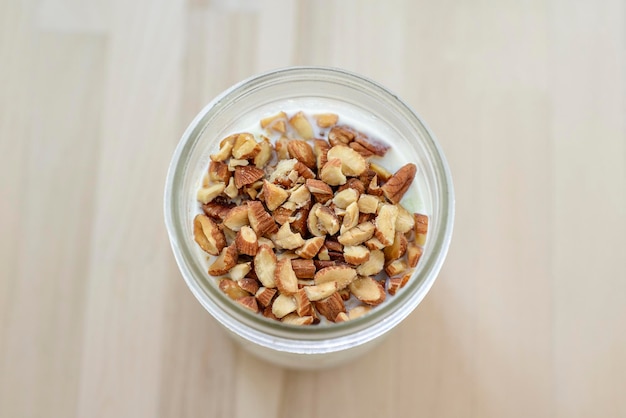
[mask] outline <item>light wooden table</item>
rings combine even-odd
[[[626,417],[626,7],[623,1],[382,1],[36,0],[5,0],[0,5],[0,417],[414,417]],[[201,106],[234,82],[258,72],[295,63],[340,66],[370,76],[398,92],[425,118],[440,140],[452,168],[457,194],[457,220],[453,243],[443,271],[428,297],[385,343],[353,363],[325,372],[291,372],[256,360],[234,345],[193,298],[176,269],[163,226],[162,195],[167,163],[184,128]]]

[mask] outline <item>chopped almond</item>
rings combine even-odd
[[[331,159],[329,158],[322,168],[320,175],[321,180],[329,185],[334,186],[341,185],[346,183],[347,179],[342,170],[342,163],[340,159],[336,158]]]
[[[279,186],[278,186],[265,180],[264,179],[262,193],[267,207],[270,211],[274,211],[282,204],[286,201],[289,196],[288,192]]]
[[[197,193],[197,200],[202,203],[206,204],[212,201],[223,192],[226,186],[224,183],[215,183],[215,184],[199,189]]]
[[[246,296],[236,300],[237,303],[255,313],[259,312],[259,308],[258,307],[256,298],[253,296]]]
[[[408,241],[404,234],[398,231],[396,231],[394,240],[391,246],[387,246],[384,250],[385,259],[386,263],[388,263],[396,260],[403,256],[407,250]]]
[[[297,278],[300,279],[309,279],[314,277],[316,270],[313,260],[301,259],[292,259],[291,261],[292,267]]]
[[[325,241],[323,237],[314,237],[305,241],[302,247],[295,251],[299,256],[305,259],[311,259],[316,256],[321,248]]]
[[[282,318],[288,314],[292,312],[296,311],[297,307],[296,303],[293,297],[288,295],[282,294],[279,293],[272,303],[272,313],[278,318]]]
[[[316,166],[319,171],[326,164],[327,160],[327,153],[331,146],[326,141],[322,140],[317,140],[317,138],[314,142],[314,152],[316,156]]]
[[[270,215],[265,210],[261,202],[257,201],[248,201],[247,203],[249,223],[258,236],[263,236],[275,233],[279,230],[276,224]]]
[[[289,153],[293,158],[295,158],[311,169],[316,167],[316,158],[314,154],[313,150],[310,145],[306,142],[301,140],[290,140],[287,145]]]
[[[387,246],[392,244],[395,236],[395,225],[398,212],[397,205],[382,204],[378,211],[378,215],[375,222],[376,228],[375,236],[382,243]]]
[[[243,290],[236,282],[230,279],[225,279],[219,280],[219,287],[230,299],[236,300],[240,298],[245,297],[251,295],[247,291]]]
[[[236,246],[232,245],[223,249],[220,254],[210,266],[208,271],[210,275],[215,276],[220,276],[226,274],[230,269],[236,265],[237,261],[237,251]]]
[[[400,288],[404,287],[412,275],[413,271],[412,270],[405,273],[401,276],[393,277],[388,280],[387,286],[387,290],[391,296],[395,295]]]
[[[273,148],[271,144],[267,138],[263,137],[263,139],[259,143],[259,152],[254,158],[254,163],[257,168],[263,169],[267,164],[270,160],[272,156]]]
[[[310,325],[314,323],[314,317],[312,316],[298,316],[297,314],[291,313],[283,317],[281,321],[286,324],[302,326],[303,325]]]
[[[257,293],[260,287],[258,282],[256,279],[244,277],[245,278],[238,279],[237,282],[241,288],[253,295]],[[248,268],[250,268],[250,263],[246,263],[244,264],[240,264],[231,269],[231,279],[232,277],[232,271],[241,265],[247,265]]]
[[[256,256],[254,258],[254,266],[255,272],[259,280],[265,287],[272,288],[276,288],[275,273],[277,261],[276,255],[274,254],[273,250],[266,245],[261,245],[258,249]]]
[[[335,282],[337,285],[337,289],[340,290],[344,288],[356,278],[357,273],[355,269],[347,266],[333,266],[331,267],[327,267],[317,271],[314,278],[316,286],[327,282]]]
[[[248,208],[245,206],[236,206],[229,211],[223,221],[223,225],[234,231],[238,231],[244,226],[249,225],[249,217]]]
[[[293,296],[296,303],[296,311],[297,315],[302,316],[309,316],[314,315],[313,307],[304,289],[299,289]]]
[[[258,240],[256,234],[253,229],[248,226],[243,226],[238,232],[235,240],[238,252],[242,254],[253,256],[256,255],[258,248]]]
[[[376,214],[380,200],[375,196],[367,194],[362,194],[359,198],[358,203],[359,211],[363,213],[372,214]]]
[[[337,123],[338,119],[338,115],[333,113],[326,113],[322,114],[319,114],[315,115],[315,118],[318,126],[322,128],[328,128],[333,126]]]
[[[347,188],[342,191],[338,192],[333,198],[333,202],[336,206],[340,208],[345,209],[351,204],[357,201],[359,197],[358,191],[352,188]]]
[[[352,282],[349,286],[350,290],[355,297],[364,303],[371,305],[377,305],[383,302],[385,299],[386,294],[384,289],[379,282],[369,277],[360,277]]]
[[[340,295],[336,292],[330,296],[324,299],[314,302],[315,307],[320,314],[324,316],[330,321],[334,321],[340,312],[346,312],[345,306],[343,301]]]
[[[381,188],[384,194],[390,202],[395,204],[399,203],[413,181],[417,171],[416,165],[412,163],[409,163],[402,167],[390,178],[387,181]]]
[[[367,164],[364,158],[357,152],[348,146],[342,145],[336,145],[329,149],[327,156],[328,160],[338,159],[342,162],[341,170],[344,175],[349,176],[358,176],[366,170]]]
[[[238,281],[246,277],[246,275],[251,271],[251,265],[250,261],[245,263],[240,263],[231,268],[229,272],[229,275],[232,280]],[[255,293],[255,291],[249,293]]]
[[[408,268],[407,264],[404,260],[400,259],[394,261],[388,265],[386,266],[385,270],[387,274],[391,277],[400,274],[404,273]]]
[[[273,239],[274,242],[278,248],[287,249],[295,249],[301,247],[305,242],[300,233],[292,233],[289,223],[284,223],[280,228],[276,234]]]
[[[348,246],[344,247],[344,252],[343,254],[346,262],[353,265],[359,265],[369,260],[370,256],[370,251],[366,247],[362,245],[356,246]]]
[[[310,301],[317,301],[329,297],[333,293],[337,291],[337,282],[333,281],[329,281],[318,285],[313,285],[307,286],[303,288],[307,296]]]
[[[411,231],[414,228],[415,222],[413,215],[405,209],[402,205],[398,204],[398,213],[396,221],[395,230],[404,233]]]
[[[309,121],[303,112],[297,112],[289,121],[289,122],[301,138],[309,140],[309,139],[313,139],[314,135],[313,129]]]
[[[408,246],[407,251],[407,255],[408,265],[411,267],[416,267],[422,255],[423,251],[419,246],[414,243],[410,243]]]
[[[211,219],[204,215],[197,215],[194,219],[194,239],[204,251],[212,255],[218,255],[226,245],[226,240],[223,232],[219,228]]]
[[[331,210],[325,206],[320,206],[316,209],[316,213],[318,221],[318,228],[330,235],[334,235],[338,232],[340,228],[340,224],[337,215]]]
[[[264,307],[270,306],[273,298],[277,294],[277,289],[274,288],[260,287],[255,294],[258,302]]]
[[[365,305],[361,305],[355,307],[348,311],[348,316],[350,320],[353,320],[364,315],[368,313],[372,308],[373,307]]]
[[[376,228],[372,222],[365,222],[354,227],[350,229],[339,235],[338,239],[341,244],[346,245],[358,245],[364,242],[372,237],[374,233]]]
[[[377,274],[383,270],[384,264],[384,253],[379,250],[371,250],[369,259],[366,262],[356,267],[357,273],[362,276],[373,276]]]
[[[234,177],[235,181],[235,186],[239,189],[246,185],[252,184],[260,179],[264,176],[264,171],[254,166],[248,166],[237,166],[235,169],[235,173]]]
[[[291,260],[287,259],[283,259],[277,262],[275,273],[275,281],[279,292],[282,294],[290,295],[296,292],[298,289],[297,279],[291,264]]]

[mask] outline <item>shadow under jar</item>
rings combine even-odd
[[[200,303],[246,349],[259,357],[286,367],[311,369],[327,367],[350,360],[369,349],[414,310],[431,288],[444,261],[452,235],[454,212],[454,197],[451,176],[444,156],[433,135],[416,113],[394,94],[380,85],[359,75],[338,69],[318,67],[291,67],[262,74],[240,82],[217,97],[200,112],[185,131],[172,158],[165,187],[165,220],[172,248],[179,268],[189,288]],[[314,326],[299,326],[284,324],[247,310],[227,297],[217,286],[217,279],[208,275],[206,255],[198,247],[193,238],[193,218],[199,212],[196,194],[209,161],[209,156],[217,151],[221,139],[248,126],[253,126],[262,118],[286,109],[321,110],[347,116],[368,132],[391,145],[391,154],[379,163],[393,173],[403,163],[412,162],[418,166],[416,179],[402,201],[409,209],[416,208],[429,216],[428,234],[422,256],[409,281],[397,294],[362,317],[340,323],[324,323]]]

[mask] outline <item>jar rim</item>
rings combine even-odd
[[[339,68],[315,66],[293,66],[274,70],[252,76],[232,86],[217,96],[196,115],[183,134],[172,157],[167,175],[164,198],[164,211],[166,228],[177,264],[190,290],[207,311],[226,327],[245,339],[274,350],[295,353],[322,353],[338,351],[366,343],[392,329],[415,309],[431,288],[444,262],[451,239],[454,220],[454,194],[451,174],[443,152],[434,135],[420,116],[395,94],[379,83],[355,73]],[[230,101],[240,98],[242,94],[271,83],[302,79],[349,84],[361,89],[365,88],[387,100],[420,134],[434,166],[440,204],[436,218],[438,234],[430,236],[431,224],[429,230],[430,252],[425,251],[413,276],[403,291],[395,295],[392,301],[374,309],[368,315],[349,321],[325,326],[305,327],[286,324],[268,319],[238,306],[218,293],[217,286],[203,288],[198,279],[203,273],[183,236],[190,233],[180,213],[181,202],[176,199],[175,192],[182,183],[184,170],[196,142],[200,140],[212,113],[219,112],[222,107]],[[415,280],[415,275],[424,275],[424,280]]]

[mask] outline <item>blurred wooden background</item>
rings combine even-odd
[[[347,1],[227,0],[1,0],[0,17],[0,416],[5,417],[442,417],[626,417],[626,4],[620,0]],[[323,372],[290,372],[252,358],[232,343],[188,291],[175,266],[163,224],[162,197],[166,165],[183,130],[203,104],[236,81],[267,69],[297,64],[337,65],[374,78],[400,94],[423,116],[438,137],[450,161],[457,193],[457,222],[451,250],[441,276],[423,303],[381,346],[349,365]]]

